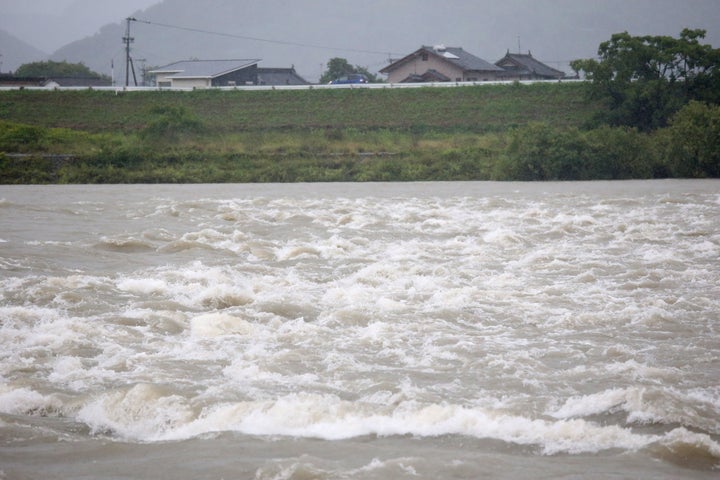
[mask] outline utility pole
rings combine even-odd
[[[146,63],[147,59],[141,58],[143,59],[137,59],[138,63],[139,61],[140,63],[141,83],[139,84],[142,86],[146,86]],[[134,72],[134,67],[133,69],[133,74]]]
[[[126,56],[126,70],[125,87],[129,86],[129,77],[130,69],[132,68],[134,84],[137,86],[137,80],[135,74],[134,67],[130,53],[130,44],[134,42],[134,38],[130,36],[130,21],[136,21],[136,19],[132,17],[127,17],[126,35],[122,38],[125,44]]]

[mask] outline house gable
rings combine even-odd
[[[566,76],[564,72],[552,68],[534,58],[530,52],[527,54],[513,54],[508,51],[504,57],[496,62],[497,65],[505,70],[504,78],[511,80],[538,79],[560,79]]]
[[[398,83],[417,83],[440,82],[447,82],[451,81],[451,79],[439,72],[431,68],[421,75],[413,74],[407,77]]]
[[[380,73],[387,74],[389,83],[407,82],[411,79],[434,78],[446,77],[450,81],[476,81],[495,80],[502,73],[503,69],[469,53],[458,47],[450,47],[438,46],[432,47],[424,46],[416,51],[394,62],[382,69]]]
[[[258,68],[257,73],[258,81],[258,85],[308,85],[309,83],[297,73],[293,67],[289,68]]]

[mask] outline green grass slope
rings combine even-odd
[[[565,83],[464,86],[455,88],[419,88],[275,90],[222,90],[118,92],[93,90],[72,91],[0,90],[0,153],[0,183],[201,182],[419,180],[465,180],[494,178],[495,169],[506,148],[511,131],[539,122],[559,128],[579,128],[588,122],[599,107],[587,101],[584,83]]]

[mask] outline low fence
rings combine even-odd
[[[506,85],[520,84],[524,85],[544,83],[569,83],[586,81],[581,79],[564,79],[560,80],[482,81],[450,82],[402,83],[337,84],[284,85],[251,85],[220,87],[196,88],[183,88],[124,86],[90,87],[73,87],[69,86],[63,87],[55,86],[51,87],[31,86],[0,86],[0,91],[11,90],[71,91],[87,90],[104,91],[112,91],[117,93],[128,92],[159,91],[182,91],[205,90],[236,91],[298,90],[343,89],[393,89],[416,88],[447,88],[477,86]]]

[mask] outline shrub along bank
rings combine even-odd
[[[693,103],[677,114],[668,128],[647,133],[624,127],[591,126],[600,105],[587,99],[584,83],[369,90],[134,92],[122,94],[100,91],[0,91],[0,160],[0,183],[167,183],[359,181],[500,180],[568,180],[646,178],[670,176],[718,176],[720,113],[716,107]]]

